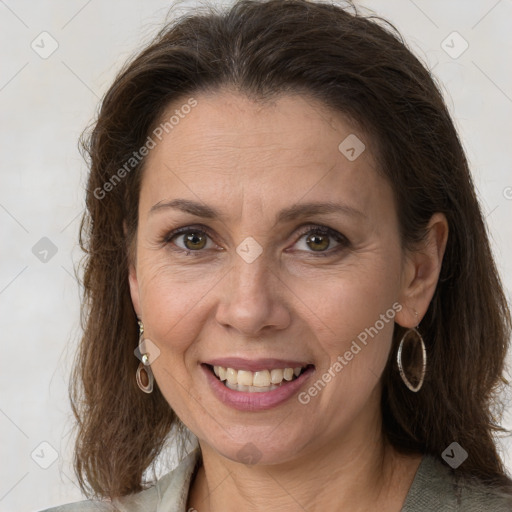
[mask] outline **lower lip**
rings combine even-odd
[[[235,409],[243,411],[260,411],[270,409],[281,404],[293,396],[307,380],[314,371],[314,367],[309,367],[297,378],[292,381],[285,381],[276,389],[265,392],[245,392],[232,390],[219,380],[215,376],[208,366],[202,364],[201,367],[213,392],[220,401],[229,406]]]

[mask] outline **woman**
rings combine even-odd
[[[74,464],[82,488],[91,500],[51,510],[200,511],[265,510],[512,511],[512,484],[498,455],[493,436],[500,429],[495,409],[510,332],[510,316],[464,153],[441,96],[430,75],[391,28],[336,6],[299,0],[243,1],[224,12],[193,13],[171,24],[121,72],[107,94],[86,147],[90,156],[90,172],[81,241],[87,253],[84,278],[86,321],[72,387],[72,405],[79,425]],[[189,431],[198,442],[175,469],[150,486],[144,475],[167,441],[184,441]]]

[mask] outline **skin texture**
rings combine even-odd
[[[151,364],[155,379],[166,400],[200,441],[204,462],[193,482],[188,505],[200,511],[261,510],[338,510],[341,502],[351,511],[372,510],[378,501],[380,510],[400,510],[419,463],[421,456],[400,456],[381,438],[380,380],[391,346],[393,322],[389,322],[308,404],[301,404],[296,396],[274,408],[260,412],[237,411],[220,402],[212,392],[199,365],[215,357],[275,358],[305,361],[315,364],[314,382],[350,347],[352,341],[398,301],[403,307],[393,320],[404,327],[415,327],[422,318],[435,291],[449,228],[443,215],[433,215],[426,244],[411,254],[402,250],[392,187],[376,172],[371,142],[344,118],[304,95],[284,95],[267,105],[258,104],[233,91],[225,90],[213,94],[195,96],[198,103],[149,154],[142,182],[135,256],[130,268],[130,287],[134,309],[145,325],[145,336],[158,346],[161,355]],[[346,204],[362,213],[353,215],[343,213],[317,214],[275,223],[278,211],[299,203],[328,201]],[[188,199],[220,209],[223,219],[206,219],[165,207],[149,212],[154,205],[178,198]],[[172,229],[200,224],[212,231],[200,255],[186,254],[184,234],[165,240]],[[366,150],[354,161],[349,161],[337,147],[352,132],[365,142]],[[236,247],[249,235],[259,243],[263,253],[250,264],[236,253]],[[329,227],[348,238],[348,245],[339,245],[335,237],[323,235],[317,245],[306,240],[317,225]],[[261,452],[258,463],[249,467],[241,463],[236,454],[250,442]]]

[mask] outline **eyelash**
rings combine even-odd
[[[304,251],[322,257],[328,257],[350,246],[350,242],[345,236],[333,229],[326,226],[310,224],[303,227],[298,236],[296,243],[306,234],[315,234],[328,235],[340,244],[334,248],[327,251]],[[192,225],[178,228],[167,234],[161,242],[168,244],[178,235],[191,232],[207,235],[211,240],[214,236],[208,227],[201,225]],[[187,250],[171,245],[171,250],[183,253],[187,255],[194,254],[194,256],[202,256],[203,250]]]

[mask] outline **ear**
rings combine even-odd
[[[404,265],[401,278],[402,283],[399,301],[404,307],[397,313],[395,320],[400,326],[412,328],[418,325],[425,314],[433,297],[438,281],[448,237],[448,223],[444,214],[440,213],[435,213],[429,222],[425,241],[416,249],[412,251],[408,251],[404,259]]]
[[[130,293],[132,302],[137,318],[141,319],[140,296],[139,288],[136,270],[136,266],[135,247],[131,250],[127,247],[128,253],[128,276]],[[126,222],[123,222],[123,226],[125,237],[127,232]]]

